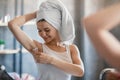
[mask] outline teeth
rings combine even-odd
[[[5,66],[1,65],[1,70],[5,70]]]

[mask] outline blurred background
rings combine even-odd
[[[21,75],[23,73],[27,73],[35,77],[37,76],[37,68],[34,60],[31,54],[24,49],[16,40],[12,34],[8,29],[7,26],[7,22],[17,16],[25,14],[31,12],[36,11],[39,7],[40,3],[45,0],[0,0],[0,64],[6,65],[5,66],[7,71],[10,72],[16,72]],[[94,47],[90,41],[88,36],[83,28],[83,24],[81,23],[83,18],[105,7],[115,3],[120,2],[120,0],[60,0],[64,3],[71,14],[74,20],[76,33],[76,37],[74,41],[74,42],[78,47],[81,53],[80,54],[85,66],[85,75],[81,78],[72,76],[72,80],[97,80],[99,79],[99,75],[101,70],[107,67],[112,67],[104,61],[100,56],[96,54],[97,52]],[[25,27],[22,28],[28,35],[34,39],[38,40],[38,41],[42,42],[44,41],[40,38],[39,37],[36,30],[35,20],[33,20],[24,25]],[[120,38],[119,34],[120,34],[119,29],[120,31],[119,27],[118,27],[111,31],[119,40]]]

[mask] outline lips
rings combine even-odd
[[[46,41],[48,38],[42,38]]]

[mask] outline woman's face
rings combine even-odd
[[[41,21],[37,23],[37,27],[39,35],[43,38],[46,43],[48,43],[52,41],[54,41],[58,39],[58,31],[52,26],[47,22],[45,21]]]

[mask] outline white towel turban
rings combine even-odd
[[[66,42],[68,43],[72,43],[75,37],[75,33],[74,26],[72,18],[70,14],[64,5],[60,0],[48,0],[46,1],[41,4],[37,13],[37,17],[36,20],[37,22],[42,19],[44,19],[54,27],[58,30],[60,36],[61,42],[66,43]]]

